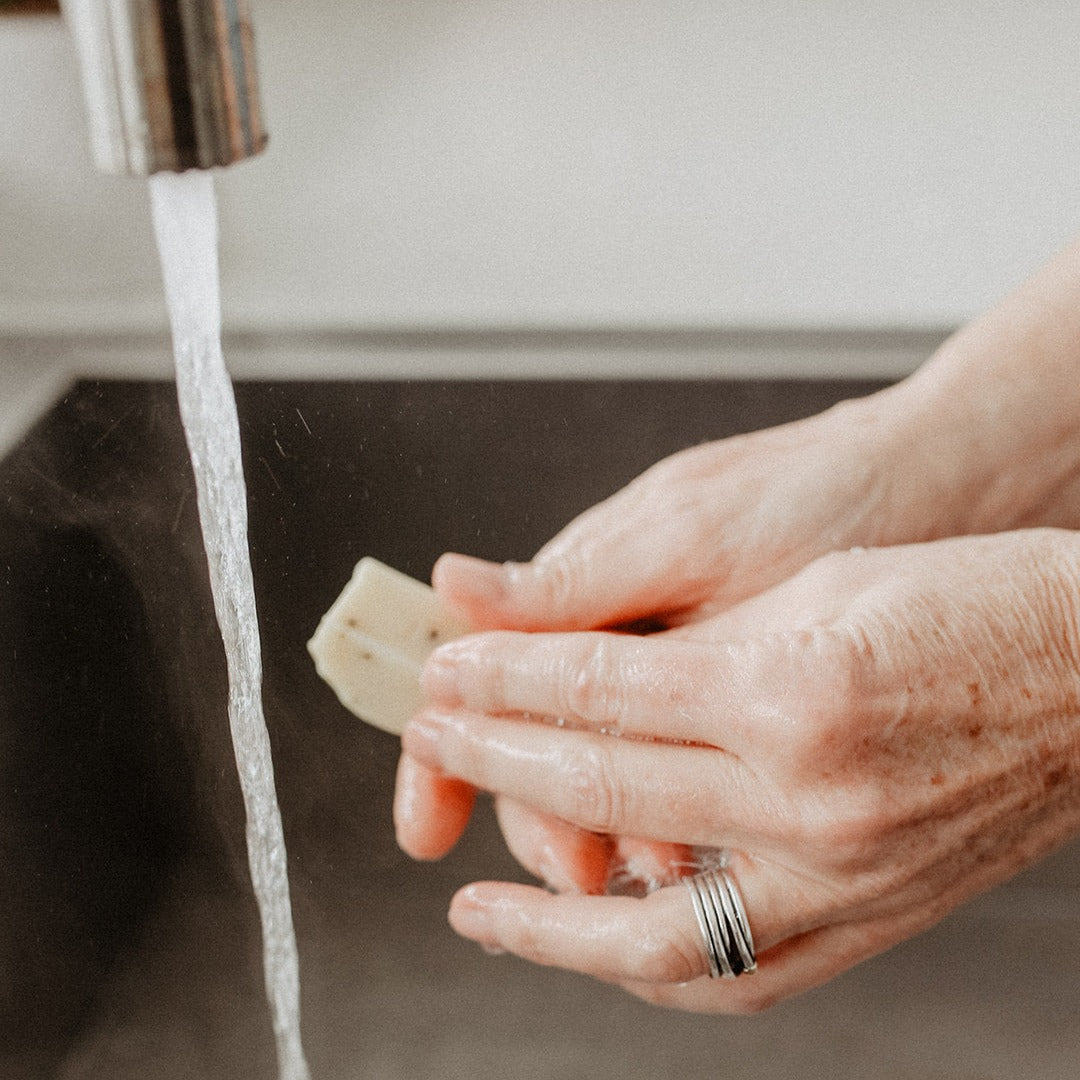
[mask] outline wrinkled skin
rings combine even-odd
[[[1065,345],[1080,339],[1080,251],[1074,247],[1010,299],[948,343],[924,370],[887,391],[795,424],[677,454],[568,526],[529,564],[498,567],[453,555],[439,561],[433,583],[484,632],[437,651],[424,674],[430,705],[405,731],[395,807],[399,843],[415,857],[436,858],[454,845],[468,821],[477,788],[495,793],[500,823],[514,856],[558,893],[499,882],[472,885],[453,899],[450,920],[459,932],[486,945],[616,982],[648,1000],[700,1011],[754,1011],[822,981],[936,922],[951,908],[1035,861],[1080,829],[1080,537],[1080,460],[1075,362]],[[754,931],[760,972],[732,983],[711,981],[687,892],[675,882],[691,858],[690,845],[728,848]],[[601,894],[625,877],[642,879],[653,889],[645,899]],[[642,618],[664,629],[645,638],[607,630]]]
[[[878,420],[888,410],[874,401],[838,406],[824,415],[776,429],[690,449],[660,463],[622,491],[573,522],[528,564],[497,567],[458,556],[445,557],[436,567],[434,585],[477,628],[587,629],[646,619],[667,625],[692,623],[764,589],[837,544],[884,542],[890,534],[882,510],[887,505],[899,523],[910,519],[871,462],[893,458],[906,432],[894,433]],[[669,877],[668,868],[691,860],[687,845],[597,836],[499,797],[495,807],[513,855],[548,884],[561,890],[602,891],[621,876],[654,885]],[[400,844],[416,858],[437,858],[454,846],[471,813],[475,789],[440,773],[426,771],[406,753],[400,765],[395,813]],[[853,499],[848,463],[862,460],[859,498]]]
[[[1076,729],[1080,712],[1080,629],[1075,604],[1080,555],[1072,533],[1028,532],[826,556],[795,577],[726,614],[650,639],[602,633],[567,635],[492,633],[447,646],[428,670],[425,681],[433,703],[406,731],[405,749],[413,759],[593,832],[731,848],[762,959],[758,976],[731,985],[698,979],[706,970],[683,889],[664,888],[645,901],[592,897],[559,898],[518,887],[476,886],[457,899],[450,917],[460,932],[488,944],[620,982],[649,999],[693,1008],[752,1009],[797,992],[930,925],[958,903],[1015,873],[1069,837],[1080,824],[1080,762]],[[553,728],[523,715],[565,717],[575,730]]]

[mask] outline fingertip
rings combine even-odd
[[[485,880],[473,882],[462,887],[452,896],[448,912],[450,923],[458,932],[471,937],[483,926],[493,930],[496,918],[522,912],[523,907],[552,898],[552,894],[536,886],[504,881]]]
[[[426,766],[408,754],[403,754],[399,762],[393,807],[393,819],[398,846],[412,858],[424,861],[438,860],[450,851],[461,837],[471,815],[476,795],[475,789],[466,782],[443,774]]]
[[[491,952],[503,951],[496,932],[494,915],[489,900],[484,894],[482,885],[474,885],[463,886],[452,898],[447,913],[447,920],[452,929],[460,936],[475,942]]]
[[[541,880],[549,889],[562,893],[599,894],[604,892],[608,881],[611,846],[610,838],[583,829],[512,799],[500,797],[495,800],[496,816],[510,852],[522,866]]]

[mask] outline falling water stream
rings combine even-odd
[[[221,349],[216,207],[212,173],[195,170],[181,174],[161,173],[150,177],[152,209],[172,330],[179,404],[196,482],[198,506],[209,567],[214,604],[226,652],[228,675],[228,717],[246,813],[249,867],[262,925],[265,986],[273,1020],[280,1080],[307,1080],[309,1074],[300,1039],[298,954],[292,919],[284,838],[276,795],[269,739],[262,708],[262,661],[247,535],[247,506],[236,405]]]

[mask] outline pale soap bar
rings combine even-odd
[[[360,560],[344,590],[323,618],[307,646],[320,676],[332,687],[342,704],[363,721],[398,736],[423,702],[419,681],[423,663],[434,647],[468,632],[467,624],[450,612],[432,588],[370,557]]]

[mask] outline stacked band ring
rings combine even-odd
[[[757,966],[751,931],[739,891],[732,877],[724,867],[718,867],[683,879],[691,896],[695,914],[705,942],[710,976],[714,978],[734,978],[740,975],[753,973]]]

